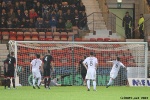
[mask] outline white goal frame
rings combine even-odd
[[[149,86],[147,85],[148,71],[147,73],[148,67],[148,43],[146,42],[80,42],[72,41],[74,42],[66,41],[9,41],[9,48],[11,45],[11,50],[9,51],[14,51],[15,52],[16,64],[17,67],[17,44],[20,43],[58,43],[56,44],[61,43],[61,44],[64,43],[68,43],[75,44],[73,43],[87,44],[85,43],[91,44],[95,44],[93,43],[98,44],[140,44],[144,45],[145,51],[144,50],[145,54],[144,56],[145,60],[144,62],[145,62],[144,66],[145,64],[145,86]],[[18,81],[18,85],[19,84],[19,80],[15,80]]]

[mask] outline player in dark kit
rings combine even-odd
[[[7,84],[7,80],[8,74],[7,75],[8,69],[8,61],[7,63],[9,56],[10,58],[10,54],[8,54],[6,59],[4,61],[4,88],[6,89]]]
[[[50,89],[51,75],[50,77],[51,71],[55,70],[52,68],[54,68],[53,65],[53,58],[50,54],[50,50],[48,50],[48,54],[44,56],[43,61],[43,66],[42,64],[44,71],[44,84],[45,88],[46,88]]]
[[[85,78],[87,71],[83,64],[84,59],[86,59],[86,56],[84,56],[83,59],[80,60],[76,67],[77,67],[76,70],[77,71],[81,72],[81,74],[83,81],[83,85],[86,85],[86,81]]]
[[[15,90],[15,76],[14,78],[15,66],[16,60],[14,56],[14,52],[11,52],[10,56],[7,60],[8,66],[7,76],[8,76],[7,80],[8,84],[8,89],[10,89],[10,83],[11,83],[10,79],[12,78],[13,87]]]

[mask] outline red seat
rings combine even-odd
[[[97,38],[97,42],[103,42],[103,38]]]
[[[9,40],[9,32],[2,32],[2,39],[5,40]]]
[[[22,35],[18,36],[17,37],[18,42],[19,41],[23,41],[24,39]]]
[[[45,41],[47,39],[43,38],[39,38],[40,41]]]
[[[75,38],[75,41],[82,41],[82,38]]]
[[[45,38],[45,32],[39,32],[39,38]]]
[[[16,36],[10,36],[9,40],[16,40]]]
[[[94,38],[90,38],[91,43],[92,42],[96,42],[96,39]]]
[[[104,42],[110,42],[110,38],[104,38]]]
[[[52,41],[54,39],[52,38],[46,38],[46,41]]]

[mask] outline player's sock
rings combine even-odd
[[[51,78],[48,78],[48,89],[50,86]]]
[[[41,80],[41,78],[38,78],[38,86],[40,86]]]
[[[33,79],[33,86],[35,86],[35,83],[36,79],[34,77]]]
[[[112,77],[111,79],[110,77],[109,83],[106,85],[108,86],[112,85],[113,81]]]
[[[4,79],[4,87],[6,90],[7,83],[7,79]]]
[[[44,81],[44,86],[46,89],[47,83],[47,78],[45,78]]]
[[[7,84],[9,89],[10,87],[10,83],[11,83],[10,79],[7,79]]]
[[[87,86],[89,90],[90,88],[90,80],[87,80]]]
[[[12,79],[13,87],[14,89],[15,87],[15,79]]]
[[[93,89],[96,90],[96,81],[93,81]]]

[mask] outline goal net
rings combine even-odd
[[[148,80],[147,77],[147,47],[147,43],[143,42],[131,43],[133,42],[68,42],[46,41],[9,41],[9,48],[10,50],[15,52],[15,56],[17,61],[17,64],[16,62],[18,72],[17,73],[18,81],[22,86],[32,85],[32,75],[30,72],[29,68],[31,60],[35,58],[35,54],[37,53],[41,55],[41,60],[47,53],[49,49],[54,59],[54,69],[55,69],[51,74],[52,79],[58,77],[62,75],[69,75],[57,81],[59,84],[72,85],[83,85],[83,81],[82,79],[80,70],[76,70],[79,62],[85,55],[88,56],[91,51],[94,52],[94,56],[97,57],[98,61],[97,75],[96,82],[97,80],[97,85],[101,86],[105,86],[109,80],[110,76],[110,71],[112,67],[112,63],[107,63],[107,61],[116,60],[116,56],[121,58],[121,62],[126,66],[128,71],[127,72],[122,68],[121,67],[117,77],[114,82],[113,86],[119,86],[128,85],[127,81],[129,82],[130,86],[143,86],[147,85]]]

